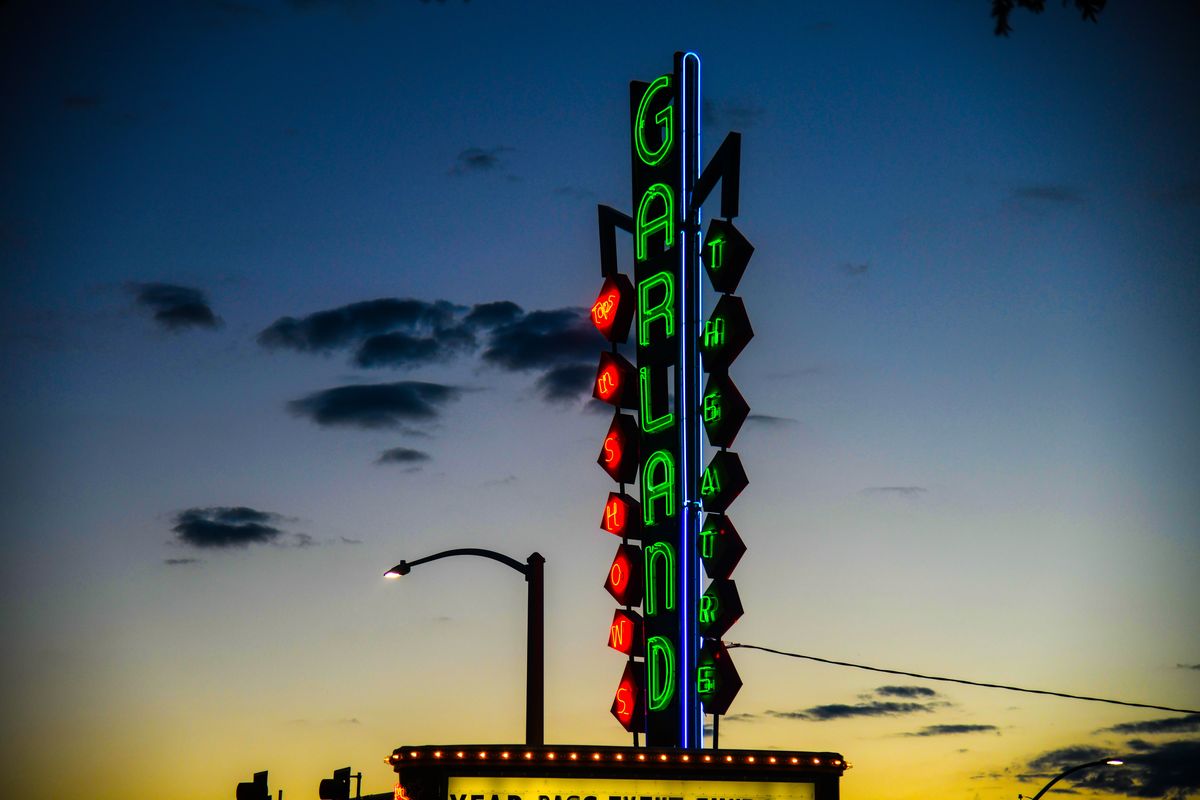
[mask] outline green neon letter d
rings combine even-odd
[[[670,640],[661,636],[654,636],[647,639],[647,660],[649,676],[648,707],[649,711],[659,711],[667,707],[673,697],[675,680],[675,654]]]

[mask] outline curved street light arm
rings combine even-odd
[[[1090,768],[1103,765],[1109,765],[1118,766],[1124,763],[1115,757],[1109,757],[1069,768],[1054,778],[1048,783],[1035,795],[1028,800],[1038,800],[1053,786],[1059,781],[1065,777],[1079,771]]]
[[[504,564],[523,574],[528,578],[528,566],[504,554],[491,550],[479,548],[458,548],[444,551],[412,561],[403,561],[384,574],[405,575],[411,567],[448,557],[464,555],[484,557]]]

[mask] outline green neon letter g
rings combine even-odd
[[[672,698],[675,686],[675,654],[670,640],[661,636],[652,636],[647,641],[647,660],[649,675],[648,708],[651,711],[659,711],[666,708]]]
[[[673,116],[671,107],[662,108],[655,116],[655,121],[662,129],[662,138],[660,146],[655,150],[651,151],[645,140],[647,116],[651,102],[657,93],[670,88],[670,75],[665,75],[658,78],[651,83],[640,100],[634,124],[634,141],[637,154],[640,160],[648,166],[656,166],[667,156],[673,144]]]

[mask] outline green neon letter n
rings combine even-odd
[[[656,570],[657,564],[662,563],[663,608],[668,611],[674,610],[676,603],[676,583],[675,554],[671,545],[663,540],[649,545],[644,550],[645,593],[644,609],[647,616],[653,616],[658,613],[659,581],[659,574]]]

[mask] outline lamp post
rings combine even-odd
[[[1024,800],[1038,800],[1053,786],[1063,778],[1073,773],[1094,767],[1103,765],[1114,766],[1122,766],[1124,761],[1114,758],[1108,758],[1089,762],[1068,768],[1050,781],[1034,796]],[[1017,799],[1021,800],[1025,797],[1019,794]]]
[[[543,566],[546,559],[537,552],[531,553],[524,564],[508,556],[491,550],[478,548],[458,548],[444,551],[412,561],[402,561],[385,573],[385,577],[395,579],[407,574],[413,566],[453,556],[475,556],[488,558],[506,565],[523,574],[528,585],[526,696],[526,744],[539,746],[544,744],[544,601]]]

